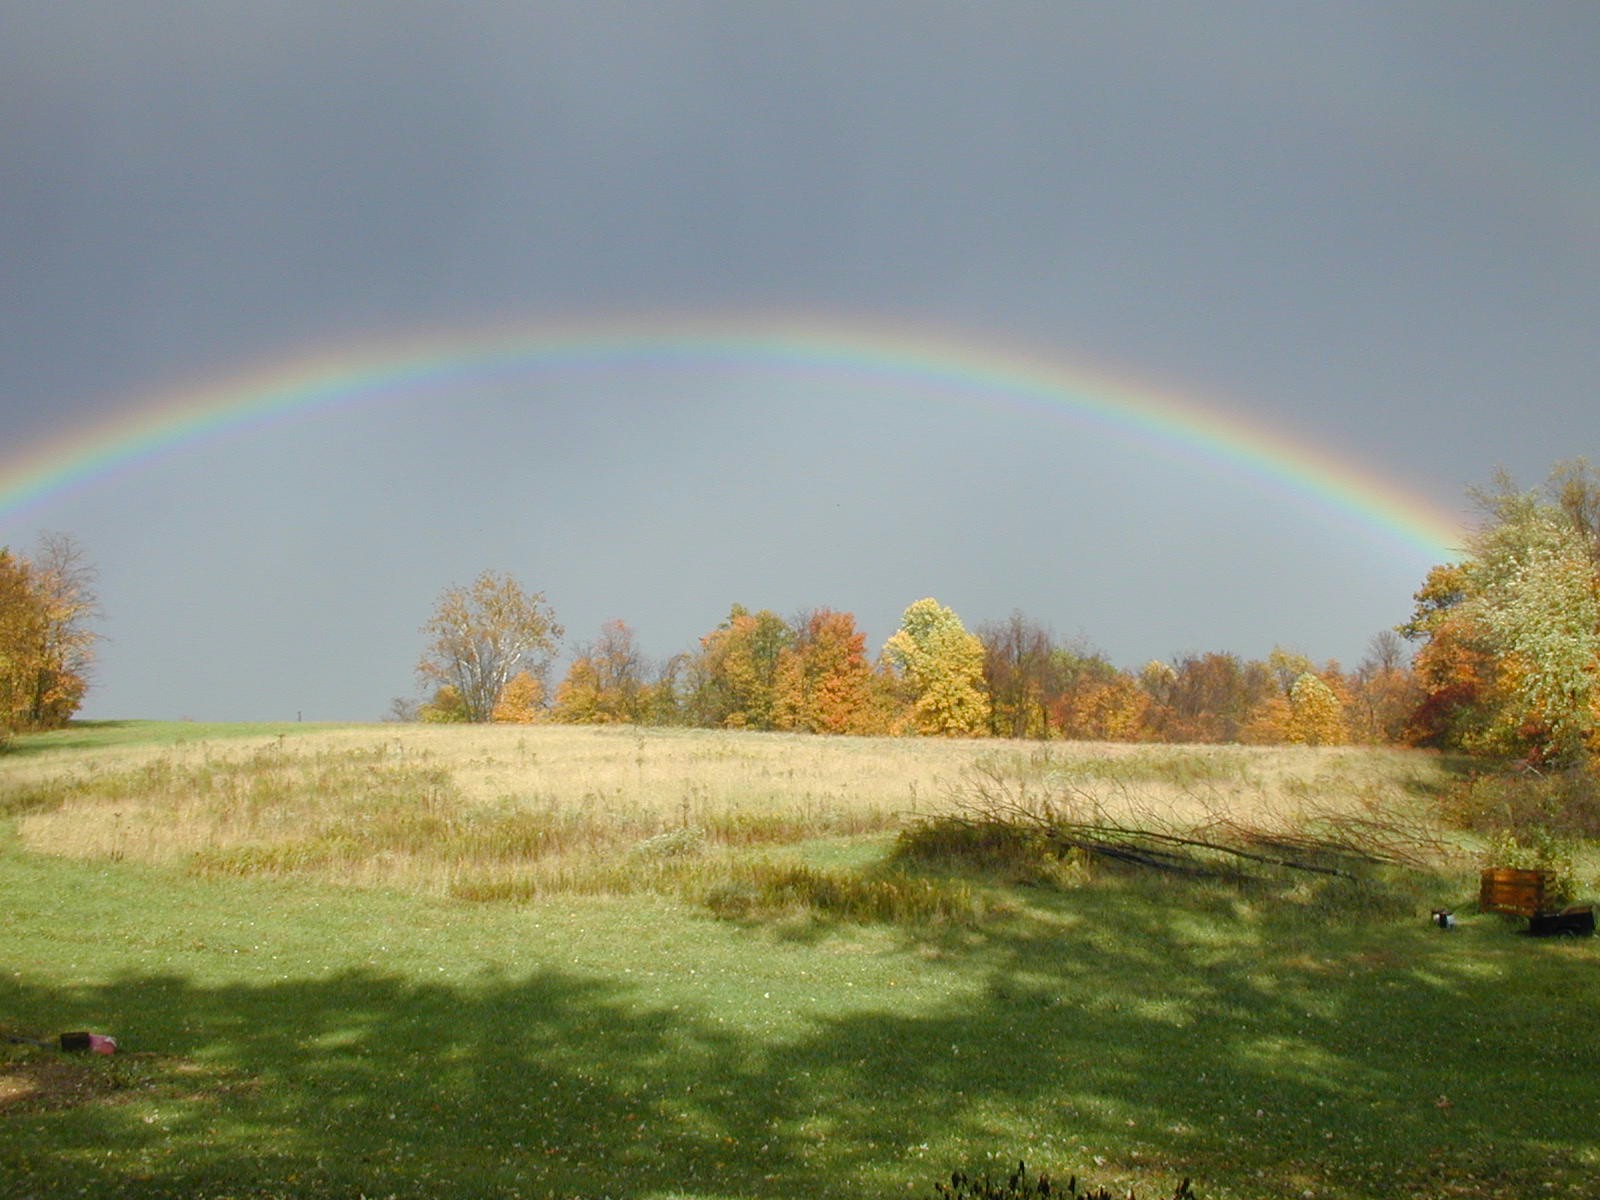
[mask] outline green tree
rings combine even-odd
[[[1585,756],[1596,732],[1597,674],[1600,670],[1600,578],[1595,535],[1585,524],[1591,517],[1586,490],[1574,465],[1552,479],[1550,493],[1519,492],[1502,476],[1495,491],[1481,497],[1491,519],[1472,538],[1469,571],[1472,610],[1480,620],[1506,674],[1519,726],[1535,733],[1536,751],[1549,760],[1567,762]]]
[[[1433,568],[1417,596],[1417,612],[1399,632],[1423,642],[1413,666],[1424,697],[1411,721],[1415,738],[1479,752],[1520,754],[1563,765],[1592,755],[1600,730],[1600,475],[1582,459],[1556,465],[1543,489],[1524,491],[1502,472],[1490,488],[1473,493],[1484,519],[1468,540],[1465,562]]]
[[[897,669],[910,691],[914,723],[919,733],[970,737],[985,732],[989,719],[989,703],[983,681],[984,643],[966,630],[956,612],[929,597],[914,603],[904,611],[900,627],[884,646],[884,657]]]
[[[416,669],[419,678],[429,685],[454,688],[467,721],[488,722],[503,691],[512,677],[525,672],[541,685],[562,631],[542,593],[525,591],[511,576],[484,572],[468,587],[451,586],[442,593],[429,620],[421,631],[430,638]]]

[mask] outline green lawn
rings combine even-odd
[[[165,746],[196,742],[244,738],[263,739],[307,734],[340,727],[323,723],[211,723],[184,721],[100,720],[73,722],[68,728],[18,737],[6,752],[11,757],[24,759],[76,751],[90,751],[120,746]]]
[[[1430,900],[1466,905],[1468,881],[1387,880],[1357,899],[1332,884],[1243,888],[1098,873],[1075,889],[1007,888],[1014,911],[972,927],[879,926],[789,917],[740,924],[664,897],[556,898],[519,908],[291,880],[200,878],[180,868],[43,857],[0,835],[0,892],[6,916],[0,975],[0,1029],[39,1036],[79,1027],[117,1035],[122,1053],[86,1061],[13,1044],[0,1049],[0,1194],[122,1196],[928,1197],[949,1170],[1014,1163],[1158,1197],[1190,1175],[1200,1197],[1592,1196],[1600,1167],[1600,1026],[1594,941],[1530,941],[1503,918],[1469,915],[1449,934],[1427,923]],[[890,843],[883,835],[801,848],[836,869],[870,869]]]

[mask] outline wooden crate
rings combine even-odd
[[[1506,868],[1489,868],[1482,871],[1480,882],[1479,909],[1486,912],[1491,911],[1532,917],[1546,911],[1548,889],[1552,872],[1537,870]]]

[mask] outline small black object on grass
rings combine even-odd
[[[1530,915],[1527,933],[1532,936],[1592,936],[1595,931],[1594,908],[1590,905],[1575,905],[1556,912],[1544,912]]]
[[[85,1031],[61,1033],[55,1042],[14,1034],[5,1035],[5,1041],[13,1044],[30,1045],[45,1049],[59,1048],[62,1052],[84,1053],[91,1052],[109,1055],[116,1052],[117,1044],[115,1038]]]

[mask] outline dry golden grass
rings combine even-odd
[[[677,889],[741,848],[895,830],[911,818],[950,810],[984,773],[1084,797],[1114,820],[1153,815],[1180,822],[1220,813],[1256,824],[1293,823],[1307,808],[1397,811],[1441,783],[1443,772],[1434,758],[1395,750],[1149,746],[922,739],[877,739],[632,728],[383,725],[338,727],[265,737],[200,738],[166,746],[136,745],[54,750],[0,763],[0,811],[17,812],[19,838],[33,851],[72,857],[184,863],[206,873],[305,874],[360,886],[392,886],[480,898],[525,898],[544,893]]]

